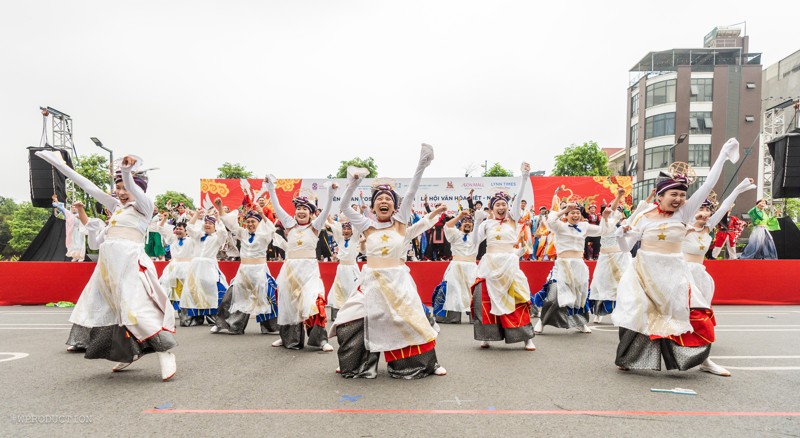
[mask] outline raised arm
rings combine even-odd
[[[264,184],[266,184],[275,213],[277,218],[287,230],[296,226],[297,224],[294,218],[285,211],[280,204],[275,188],[275,181],[277,180],[274,175],[269,175],[264,179]]]
[[[708,196],[719,179],[722,173],[725,161],[729,160],[734,164],[738,159],[738,154],[739,144],[736,139],[732,138],[725,143],[719,156],[712,166],[705,181],[686,202],[683,207],[679,210],[680,218],[683,223],[690,223],[693,219],[696,212]]]
[[[113,212],[118,204],[118,201],[113,197],[99,188],[93,183],[86,178],[76,172],[65,163],[61,155],[52,151],[38,151],[35,154],[49,163],[61,173],[71,180],[110,211]]]
[[[149,217],[152,213],[154,208],[154,203],[146,194],[135,182],[133,176],[133,167],[136,163],[136,159],[130,156],[125,156],[122,161],[121,168],[122,177],[125,188],[132,196],[135,202],[134,206],[137,211],[142,214]]]
[[[424,171],[430,164],[434,157],[433,149],[430,145],[422,143],[420,155],[416,170],[408,188],[403,198],[401,205],[397,213],[397,219],[404,224],[408,223],[412,209],[412,206]]]
[[[431,228],[438,222],[438,218],[445,212],[447,207],[443,204],[441,204],[434,210],[424,216],[421,220],[406,228],[405,239],[406,243],[410,242],[414,238],[420,235],[427,230]]]
[[[740,183],[733,191],[718,207],[716,212],[712,215],[706,223],[709,229],[713,230],[716,226],[728,212],[732,207],[737,197],[743,193],[750,190],[756,189],[757,187],[751,178],[745,178]]]
[[[509,215],[514,221],[518,221],[520,217],[520,213],[518,207],[519,202],[522,200],[525,188],[530,178],[530,165],[524,161],[521,166],[521,177],[517,194],[510,203],[509,207]],[[532,198],[531,205],[536,204]]]
[[[355,229],[362,233],[368,229],[373,224],[372,220],[359,212],[352,209],[349,204],[352,197],[361,180],[360,175],[355,175],[349,178],[348,183],[339,205],[340,210]]]
[[[325,226],[325,222],[327,219],[329,211],[330,212],[334,197],[338,188],[337,184],[329,181],[324,185],[327,189],[327,195],[324,201],[324,204],[321,211],[319,215],[312,223],[312,227],[317,231],[321,230]]]
[[[610,206],[603,211],[603,217],[606,218],[610,217],[611,214],[616,211],[621,201],[625,195],[625,188],[619,187],[617,191],[617,196],[612,202]]]

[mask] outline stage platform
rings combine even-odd
[[[706,261],[705,266],[716,282],[716,290],[713,303],[717,305],[800,305],[800,281],[795,275],[800,272],[800,260],[731,260],[720,261]],[[0,291],[0,305],[38,305],[60,301],[76,302],[95,267],[94,262],[0,262],[0,276],[2,287]],[[429,304],[433,290],[441,280],[448,262],[407,262],[424,303]],[[553,262],[521,262],[521,267],[527,276],[533,293],[540,290],[552,266]],[[337,263],[321,262],[319,267],[327,291],[332,284]],[[238,268],[239,262],[220,262],[220,268],[229,280],[233,278]],[[283,262],[268,262],[270,272],[277,278]],[[155,262],[159,275],[168,262]],[[589,261],[589,269],[593,271],[595,263]]]

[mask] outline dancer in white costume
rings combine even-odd
[[[332,221],[329,215],[328,222],[338,249],[337,255],[338,263],[335,277],[331,288],[328,294],[328,301],[331,308],[331,320],[335,321],[338,311],[357,288],[357,283],[360,276],[360,270],[356,260],[359,253],[361,233],[353,229],[352,224],[347,222],[337,221]]]
[[[437,323],[461,323],[462,313],[470,311],[471,295],[471,289],[477,277],[477,269],[476,258],[480,243],[472,231],[479,226],[488,215],[482,211],[475,211],[475,219],[468,210],[461,210],[458,215],[446,223],[444,229],[445,237],[449,242],[453,257],[444,273],[443,280],[435,289],[432,298],[435,318]],[[460,227],[456,228],[457,223]]]
[[[675,163],[670,167],[672,175],[663,174],[657,184],[657,204],[648,207],[636,216],[630,226],[620,227],[618,231],[620,247],[626,252],[635,241],[641,239],[642,244],[630,268],[623,274],[618,287],[617,304],[612,314],[612,322],[620,327],[616,363],[620,369],[647,369],[660,370],[662,355],[668,369],[686,370],[699,365],[708,357],[710,345],[682,345],[681,336],[692,334],[689,303],[692,277],[680,247],[686,233],[686,224],[693,221],[695,214],[720,177],[725,161],[737,162],[739,143],[731,138],[723,147],[718,158],[710,169],[706,180],[687,201],[686,194],[691,180],[686,163]]]
[[[431,374],[444,375],[447,371],[437,363],[435,349],[437,334],[427,318],[415,284],[405,263],[407,243],[435,224],[433,215],[442,213],[437,209],[412,226],[408,226],[413,201],[423,173],[433,159],[433,148],[423,143],[417,168],[402,202],[390,184],[373,187],[371,208],[377,219],[365,217],[350,208],[349,204],[361,178],[358,173],[350,177],[340,208],[356,230],[366,235],[367,264],[362,270],[359,289],[350,297],[338,313],[337,319],[330,329],[330,336],[338,339],[339,371],[344,378],[376,378],[380,351],[384,353],[389,374],[393,378],[414,379],[426,377]]]
[[[337,186],[330,182],[326,183],[328,192],[322,212],[318,217],[311,221],[317,207],[305,197],[296,197],[292,200],[295,207],[295,217],[291,216],[282,208],[275,189],[276,178],[272,175],[268,175],[264,182],[267,186],[276,216],[285,229],[287,242],[286,259],[277,279],[278,291],[278,325],[281,339],[274,342],[271,346],[292,349],[303,349],[305,342],[306,331],[308,335],[307,345],[320,348],[327,353],[334,350],[328,342],[326,330],[325,292],[316,257],[316,249],[319,231],[323,228],[332,203],[333,194]]]
[[[503,340],[507,343],[523,342],[525,350],[532,351],[536,349],[533,340],[534,334],[530,319],[531,307],[531,295],[529,283],[519,266],[519,256],[515,247],[518,241],[518,224],[520,211],[510,197],[503,192],[499,192],[492,197],[489,204],[492,217],[484,221],[478,229],[476,242],[487,241],[487,251],[479,263],[476,282],[472,289],[473,296],[471,318],[473,322],[474,339],[481,341],[481,348],[489,348],[489,341],[498,341]],[[521,200],[526,186],[529,182],[530,165],[524,162],[521,167],[521,176],[517,194],[514,199]]]
[[[710,232],[728,212],[738,196],[746,191],[756,188],[752,179],[745,178],[712,214],[714,202],[708,199],[704,202],[695,218],[695,222],[687,227],[687,231],[682,243],[682,251],[692,277],[692,288],[690,298],[691,313],[690,318],[694,332],[689,336],[680,336],[683,345],[705,345],[715,342],[715,319],[711,305],[715,287],[713,278],[708,274],[703,263],[707,252],[712,243]],[[722,376],[731,376],[729,371],[707,358],[700,366],[699,370]]]
[[[115,176],[116,198],[104,192],[68,166],[58,154],[41,150],[36,154],[47,161],[112,212],[104,242],[100,245],[97,266],[81,295],[70,318],[70,322],[91,329],[85,357],[115,360],[125,358],[130,361],[116,364],[113,371],[121,371],[145,353],[158,352],[163,380],[169,380],[176,372],[175,356],[168,350],[177,345],[173,334],[175,330],[174,316],[168,297],[161,287],[152,261],[144,252],[144,241],[154,204],[145,194],[147,179],[136,172],[141,168],[142,160],[134,156],[125,156]]]
[[[625,196],[625,188],[619,188],[615,199],[610,206],[603,211],[601,222],[602,234],[600,238],[600,254],[595,268],[590,286],[590,294],[589,299],[595,323],[600,323],[605,315],[610,315],[613,310],[616,301],[617,287],[622,274],[627,270],[633,260],[630,252],[621,250],[617,242],[616,233],[617,225],[624,217],[623,213],[617,209],[620,203]]]
[[[168,293],[174,309],[179,310],[181,296],[185,286],[192,258],[195,251],[195,239],[189,237],[189,230],[186,222],[178,222],[173,226],[169,226],[166,222],[167,216],[166,212],[163,216],[158,228],[162,238],[170,247],[171,258],[161,275],[160,279],[160,283],[163,289]]]
[[[188,229],[189,236],[194,240],[194,254],[190,263],[185,286],[182,292],[180,302],[180,326],[196,326],[203,325],[206,319],[213,326],[219,304],[228,287],[227,280],[219,268],[217,257],[220,249],[227,238],[227,231],[224,225],[217,220],[219,212],[212,207],[212,212],[206,214],[202,226],[202,232],[195,225],[202,213],[203,209],[198,209],[190,221]]]
[[[251,314],[255,314],[260,325],[262,334],[277,334],[277,310],[273,305],[277,286],[269,271],[266,262],[266,253],[276,231],[273,223],[264,219],[259,211],[251,209],[245,213],[245,228],[241,227],[238,222],[238,209],[221,217],[222,221],[240,243],[241,260],[238,271],[220,305],[215,326],[211,328],[212,333],[243,334]],[[223,207],[219,198],[215,201],[219,210]]]
[[[534,329],[534,333],[541,333],[544,325],[567,329],[575,328],[584,333],[591,333],[588,324],[589,308],[588,304],[589,284],[589,270],[583,258],[586,238],[600,236],[603,230],[600,226],[584,221],[578,203],[568,203],[565,208],[549,213],[547,226],[555,236],[555,245],[557,257],[544,289],[533,299],[537,303],[541,303],[540,318]],[[566,214],[567,222],[560,220]]]
[[[80,262],[84,260],[86,255],[86,237],[87,233],[82,223],[77,217],[78,212],[74,204],[68,211],[63,203],[58,202],[56,196],[53,194],[53,207],[57,208],[62,213],[64,217],[66,229],[66,239],[65,243],[67,248],[66,257],[70,258],[72,262]]]

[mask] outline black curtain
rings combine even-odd
[[[781,229],[777,231],[770,232],[774,241],[779,259],[800,259],[800,231],[794,222],[788,217],[777,218]]]
[[[51,215],[37,236],[36,236],[20,259],[22,261],[70,261],[66,256],[66,246],[65,242],[66,234],[66,224],[65,220],[58,218],[51,214]]]

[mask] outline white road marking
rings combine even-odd
[[[67,314],[71,314],[73,311],[43,311],[39,312],[7,311],[0,311],[0,315],[51,315],[55,314],[58,315]]]
[[[0,362],[10,361],[27,357],[30,354],[26,353],[4,352],[0,352],[0,356],[10,355],[13,357],[0,359]]]

